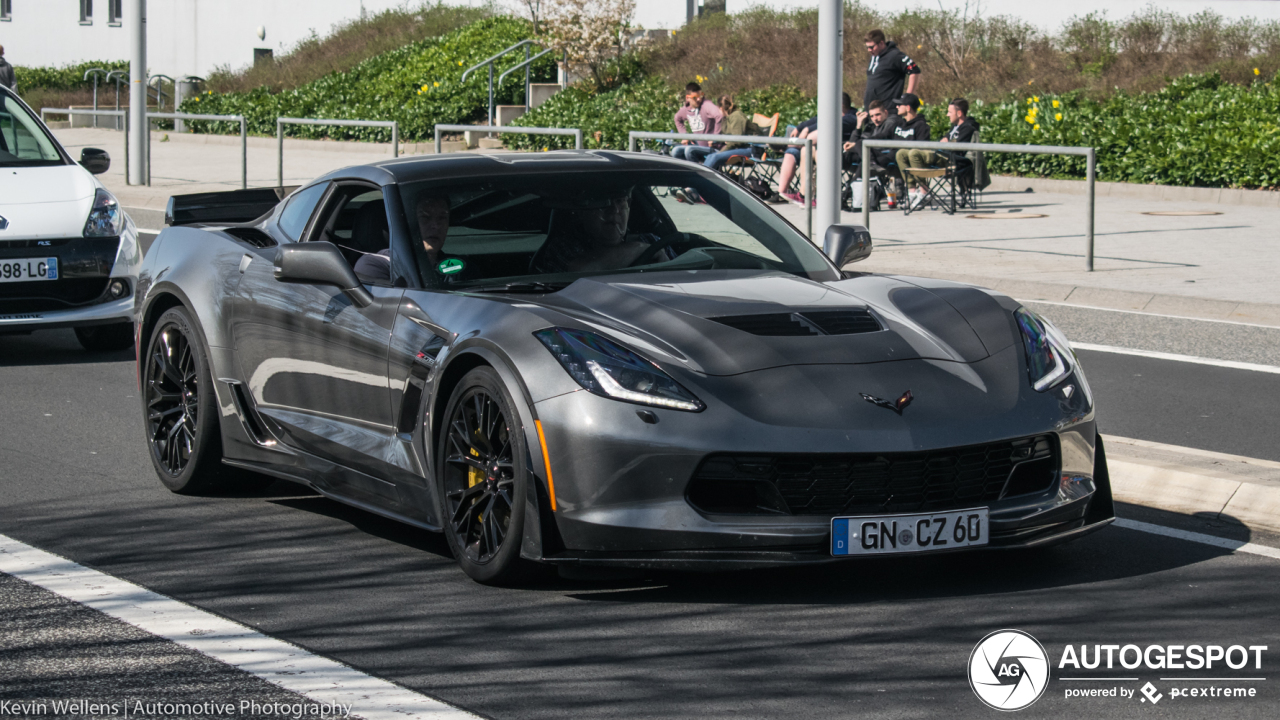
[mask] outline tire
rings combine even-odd
[[[480,366],[464,376],[450,396],[439,432],[436,488],[444,534],[463,571],[475,581],[490,585],[517,585],[535,576],[538,566],[519,556],[524,532],[528,476],[526,444],[511,397],[494,369]]]
[[[140,356],[142,388],[142,411],[150,458],[160,480],[172,492],[189,495],[203,494],[240,487],[246,474],[221,464],[222,455],[218,405],[203,344],[188,311],[182,307],[174,307],[160,316],[147,342],[146,353]]]
[[[76,338],[85,350],[93,352],[111,352],[124,350],[134,346],[134,325],[130,322],[78,327],[74,328]]]

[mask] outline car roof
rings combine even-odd
[[[657,154],[596,150],[565,150],[537,153],[518,152],[486,154],[464,153],[402,157],[338,170],[327,174],[318,180],[334,180],[346,178],[361,178],[381,184],[404,183],[453,177],[460,178],[480,176],[555,173],[597,172],[602,171],[676,169],[699,172],[706,171],[701,165],[677,160]]]

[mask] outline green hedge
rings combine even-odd
[[[1280,77],[1244,86],[1224,82],[1217,74],[1178,77],[1158,92],[1139,94],[1119,93],[1104,101],[1089,100],[1078,94],[1020,97],[1001,103],[974,103],[970,113],[981,123],[983,142],[1096,147],[1099,180],[1209,187],[1280,188]],[[520,120],[520,124],[545,127],[583,127],[589,147],[595,147],[593,133],[600,132],[603,147],[626,148],[628,130],[674,131],[672,117],[678,106],[679,91],[652,77],[594,96],[578,88],[565,91]],[[992,173],[1071,178],[1085,177],[1084,158],[991,153],[987,162]],[[816,99],[805,98],[796,87],[779,86],[738,96],[747,112],[782,113],[781,126],[798,122],[816,113]],[[925,107],[936,140],[948,129],[944,105]],[[556,143],[532,136],[512,144],[520,147],[567,146],[567,142]]]
[[[333,73],[301,87],[274,94],[263,88],[244,93],[206,93],[183,102],[182,112],[245,115],[251,134],[275,135],[277,117],[383,120],[399,121],[402,141],[431,139],[434,124],[482,120],[487,116],[488,74],[483,68],[461,83],[464,69],[531,35],[529,22],[505,16],[481,20],[440,38],[424,40],[366,60],[345,73]],[[286,126],[285,133],[293,137],[389,141],[389,131],[380,129],[313,126]],[[497,105],[523,103],[523,71],[510,75],[495,92]],[[533,79],[554,77],[555,62],[548,56],[533,65]],[[192,123],[196,131],[239,132],[226,123]],[[516,63],[517,52],[495,64],[495,77]]]
[[[24,94],[37,90],[70,91],[92,88],[92,78],[88,81],[84,80],[84,73],[91,68],[100,68],[110,72],[114,70],[128,71],[130,64],[126,61],[94,61],[56,68],[50,67],[36,67],[14,66],[15,75],[20,89]],[[99,75],[99,90],[114,86],[114,83],[106,83]]]

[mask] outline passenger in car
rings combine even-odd
[[[595,207],[566,207],[555,209],[548,239],[532,259],[531,270],[540,273],[582,272],[619,269],[630,266],[651,244],[642,240],[628,239],[627,232],[631,209],[630,193],[596,201]]]
[[[447,197],[428,195],[419,199],[416,208],[415,215],[421,237],[428,260],[428,267],[434,268],[439,261],[440,253],[445,241],[449,226],[449,205]],[[363,254],[353,267],[358,278],[365,282],[372,283],[389,282],[391,278],[391,252],[389,247],[374,254]]]

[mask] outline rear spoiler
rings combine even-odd
[[[295,190],[298,186],[244,189],[232,191],[179,195],[171,196],[166,207],[165,221],[167,225],[173,226],[207,224],[223,224],[246,223],[266,215],[283,199]]]

